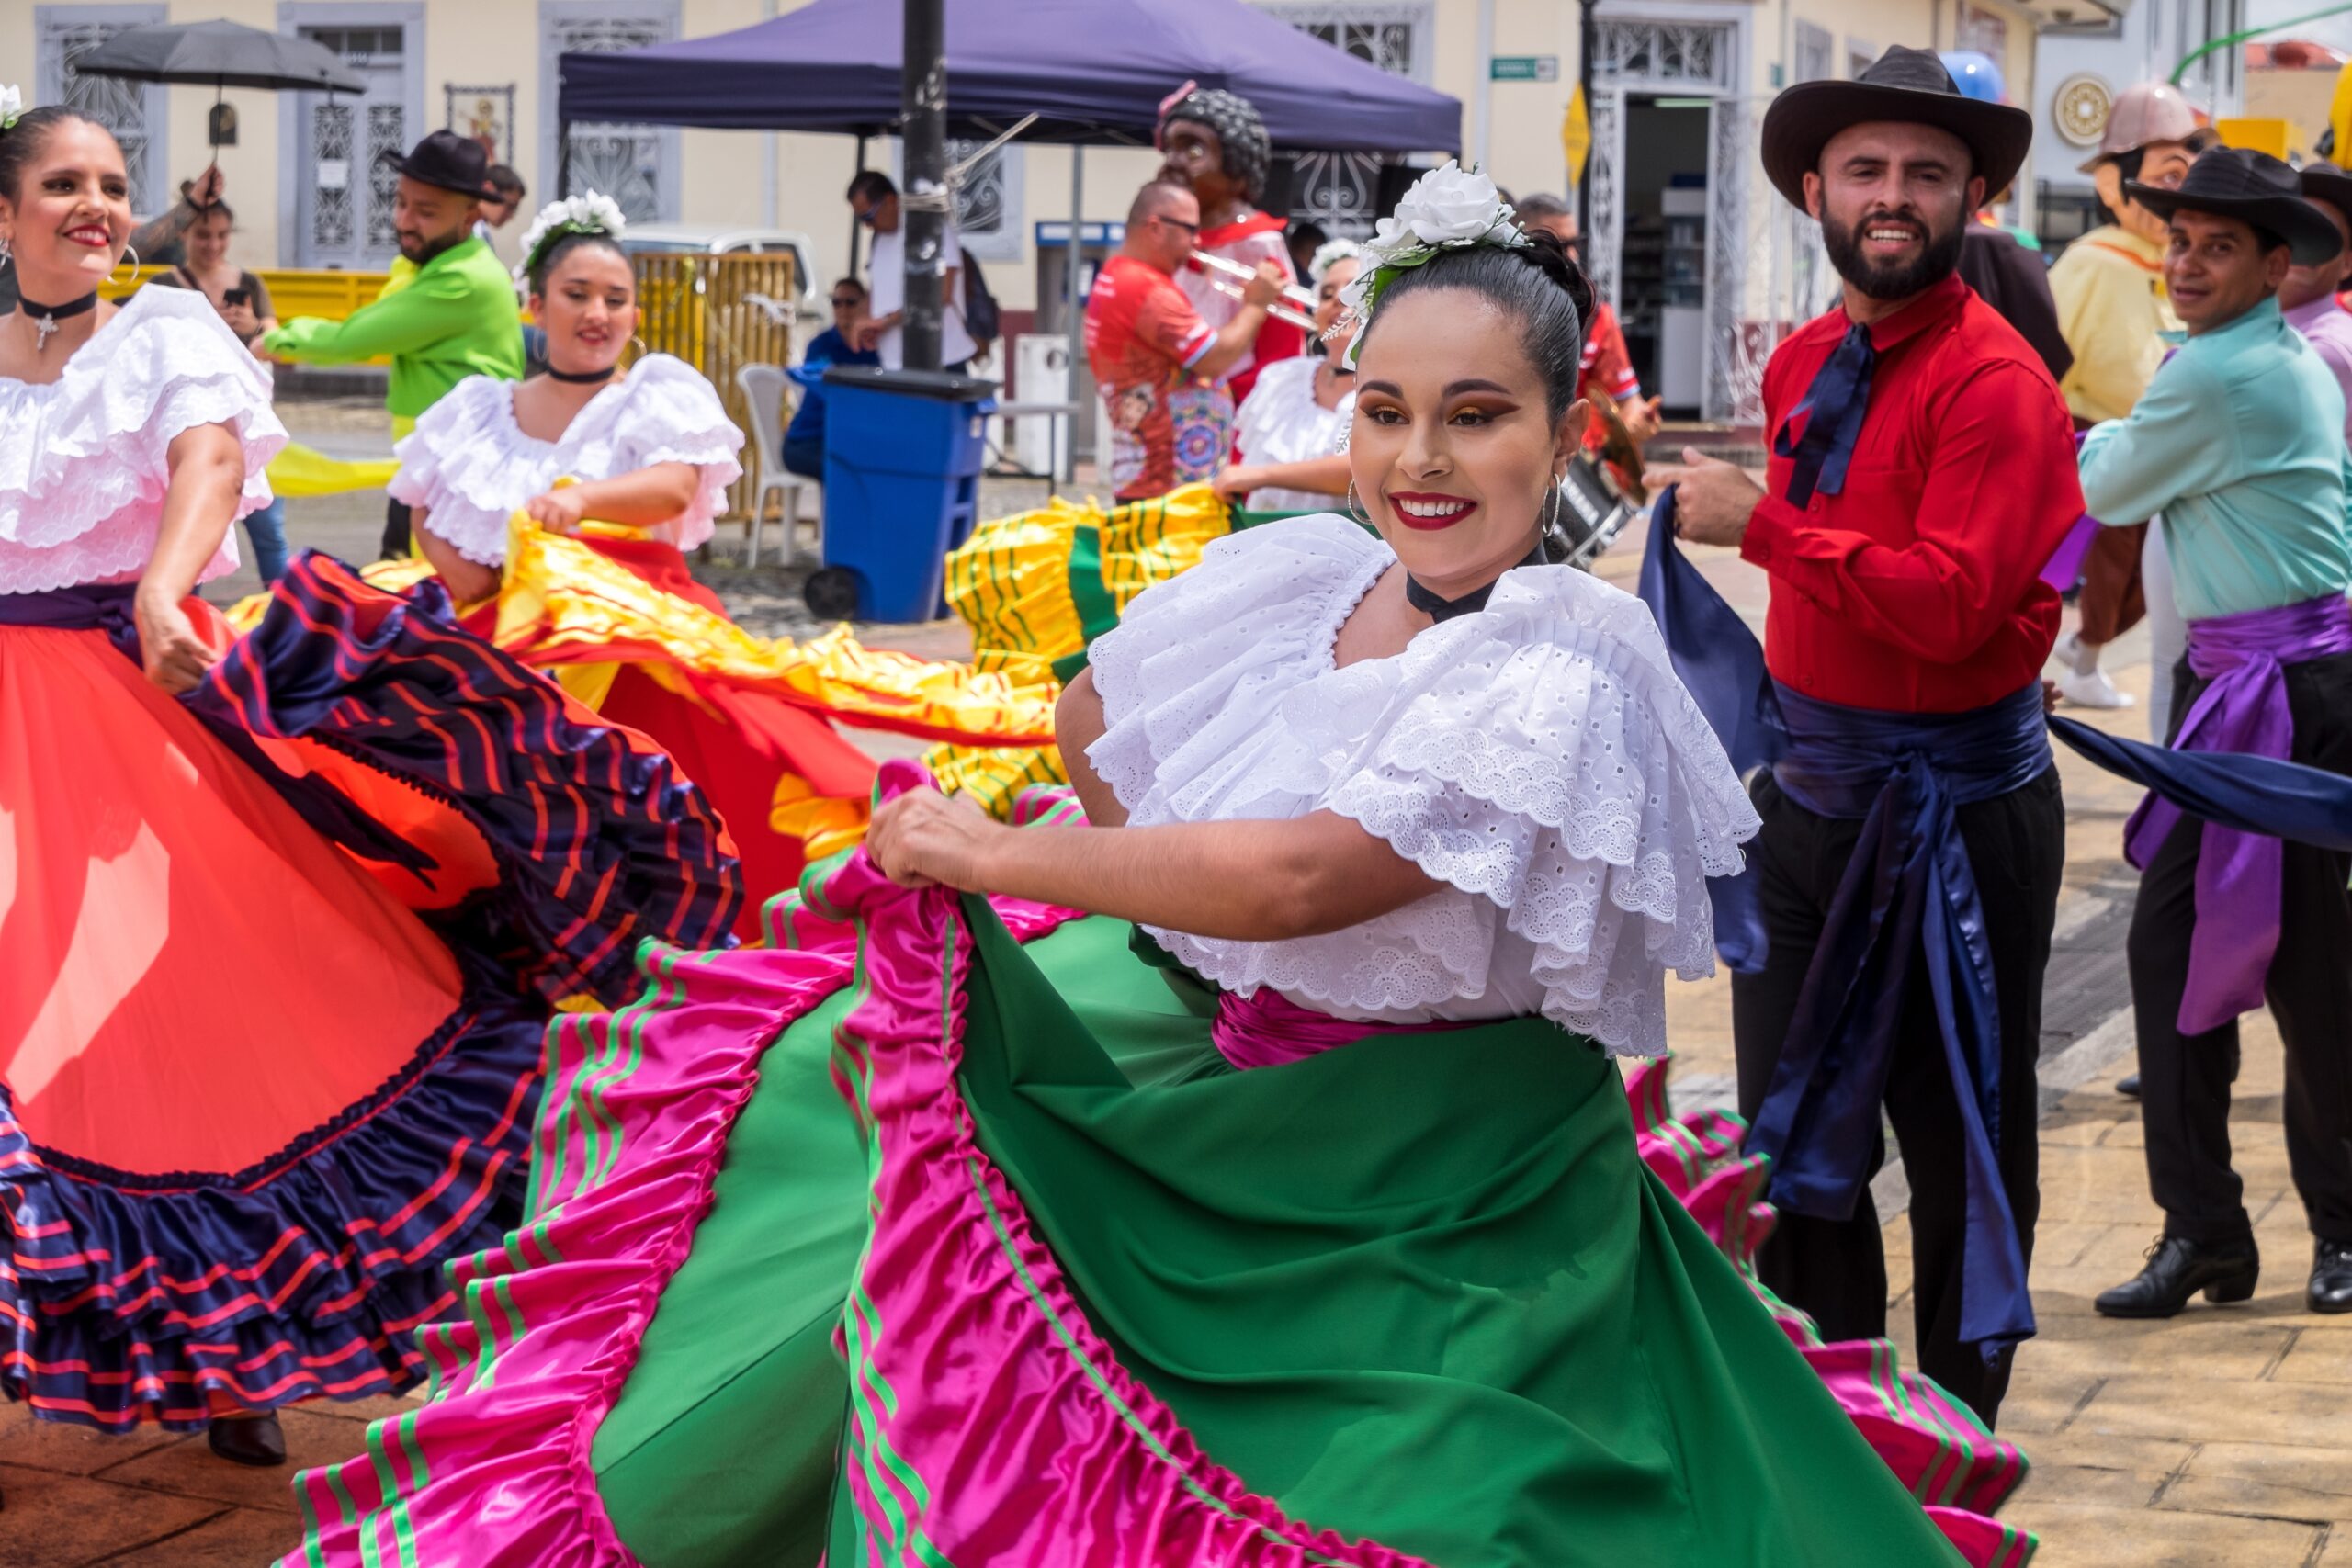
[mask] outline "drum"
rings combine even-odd
[[[1568,545],[1565,562],[1589,571],[1633,516],[1634,508],[1620,491],[1611,473],[1590,456],[1580,452],[1571,460],[1560,488],[1562,502],[1557,513],[1559,531]]]

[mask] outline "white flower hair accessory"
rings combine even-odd
[[[26,110],[20,88],[14,85],[0,85],[0,132],[4,132],[13,128]]]
[[[1493,181],[1479,169],[1463,169],[1455,160],[1450,160],[1417,179],[1399,202],[1394,213],[1378,220],[1374,237],[1361,247],[1365,265],[1339,296],[1352,316],[1354,337],[1348,353],[1349,364],[1354,363],[1356,346],[1383,291],[1405,270],[1423,265],[1443,252],[1484,245],[1516,250],[1532,244],[1517,223],[1514,207],[1503,201]]]
[[[1364,253],[1362,244],[1352,239],[1338,238],[1328,241],[1313,253],[1307,269],[1309,282],[1318,285],[1329,267],[1342,261],[1359,258]]]
[[[540,210],[522,240],[522,258],[513,275],[518,286],[525,286],[547,249],[564,237],[574,234],[593,234],[617,240],[628,226],[626,215],[613,198],[592,190],[581,195],[550,202]]]

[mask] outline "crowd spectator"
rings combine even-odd
[[[904,367],[903,325],[905,319],[905,237],[899,193],[888,175],[876,170],[863,170],[854,178],[847,198],[857,220],[873,231],[870,257],[870,312],[854,334],[854,347],[877,352],[881,365],[895,368]],[[956,229],[951,220],[942,229],[943,304],[940,368],[951,371],[966,370],[979,350],[962,316],[962,254]]]
[[[528,194],[526,185],[516,169],[503,164],[493,164],[488,168],[486,177],[493,195],[480,202],[481,215],[473,225],[473,234],[494,247],[497,232],[509,226]]]
[[[151,280],[148,286],[188,289],[204,294],[241,341],[249,344],[278,325],[266,284],[256,275],[239,266],[229,255],[235,217],[226,201],[216,200],[198,213],[183,232],[184,260]],[[274,495],[267,506],[243,518],[257,571],[265,583],[276,581],[284,572],[289,557],[284,531],[284,502]]]
[[[801,400],[784,438],[783,461],[787,471],[821,480],[824,463],[824,413],[822,371],[831,365],[880,365],[878,352],[854,346],[858,328],[865,319],[868,297],[865,287],[854,277],[843,277],[833,285],[830,295],[834,322],[809,341],[794,378],[801,389]]]
[[[1106,470],[1118,500],[1148,498],[1216,475],[1230,446],[1234,408],[1230,393],[1216,378],[1249,352],[1289,275],[1274,263],[1263,262],[1245,288],[1239,310],[1218,329],[1204,321],[1174,279],[1193,251],[1200,225],[1200,206],[1188,186],[1156,182],[1144,186],[1129,209],[1122,248],[1105,263],[1089,297],[1083,332],[1088,362],[1102,398],[1110,457]]]
[[[1611,407],[1636,445],[1649,439],[1658,432],[1661,399],[1644,399],[1617,315],[1609,302],[1597,300],[1586,335],[1579,392],[1598,407]],[[1583,260],[1579,222],[1575,211],[1559,198],[1540,193],[1528,196],[1516,203],[1516,213],[1522,228],[1542,229],[1553,234],[1580,265]],[[1598,419],[1587,426],[1587,448],[1597,451],[1605,444],[1607,432]]]

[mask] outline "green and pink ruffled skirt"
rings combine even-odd
[[[558,1568],[572,1565],[1189,1564],[1686,1565],[2022,1564],[2032,1541],[1984,1517],[2023,1477],[2023,1459],[1929,1385],[1898,1375],[1884,1343],[1822,1347],[1802,1319],[1758,1298],[1744,1265],[1770,1219],[1727,1119],[1672,1122],[1657,1070],[1634,1075],[1541,1020],[1371,1038],[1283,1066],[1236,1073],[1216,1055],[1202,1010],[1127,948],[1129,927],[1072,912],[893,886],[859,856],[819,868],[770,917],[785,946],[714,954],[648,948],[644,998],[615,1016],[565,1019],[552,1033],[529,1221],[503,1247],[457,1266],[465,1317],[422,1335],[437,1380],[429,1404],[371,1428],[367,1454],[299,1479],[310,1539],[289,1563]]]

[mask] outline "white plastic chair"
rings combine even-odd
[[[783,441],[786,421],[786,396],[792,384],[784,367],[767,363],[741,366],[736,378],[751,415],[757,479],[749,504],[747,565],[756,565],[769,493],[779,491],[782,535],[779,552],[782,564],[791,565],[796,554],[799,489],[807,480],[784,468]]]

